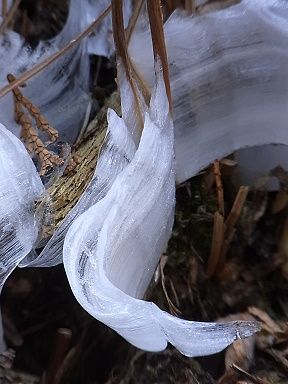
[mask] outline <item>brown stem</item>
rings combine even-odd
[[[3,14],[3,20],[0,26],[0,34],[3,33],[8,26],[17,10],[19,5],[21,1],[22,0],[15,0],[13,4],[8,13],[4,14],[6,15]],[[5,6],[4,9],[5,11]],[[7,8],[6,9],[7,11]]]
[[[163,74],[166,90],[167,95],[171,113],[172,111],[172,98],[170,86],[169,72],[168,61],[165,42],[164,34],[162,13],[161,8],[161,4],[160,0],[147,0],[147,8],[149,17],[151,33],[155,60],[158,60],[159,56],[163,70]]]
[[[70,345],[72,334],[70,329],[63,328],[59,328],[57,331],[54,347],[52,353],[51,360],[49,364],[48,368],[42,379],[41,384],[57,384],[59,381],[57,375],[61,367],[63,361]]]
[[[129,46],[130,39],[134,30],[143,5],[143,0],[137,0],[137,1],[134,7],[133,13],[130,19],[128,26],[126,30],[126,35],[127,43]]]
[[[131,74],[133,70],[131,64],[128,54],[126,35],[124,26],[123,9],[123,0],[112,0],[111,4],[112,6],[112,16],[113,34],[115,45],[116,54],[118,58],[122,63],[124,67],[128,81],[129,81],[134,96],[135,106],[139,112],[139,119],[142,115],[141,110],[133,77]],[[141,121],[141,125],[143,126],[145,122]]]
[[[126,73],[128,79],[131,84],[132,82],[130,68],[130,66],[127,49],[127,44],[125,31],[123,17],[123,0],[112,0],[112,16],[113,34],[116,52],[117,57],[121,60],[124,66]]]
[[[2,10],[1,8],[2,17],[5,18],[7,14],[7,0],[2,0]]]

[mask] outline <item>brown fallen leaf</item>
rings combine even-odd
[[[249,307],[248,310],[249,314],[253,316],[257,319],[261,321],[262,325],[262,329],[264,329],[271,334],[274,334],[283,332],[283,331],[280,327],[268,314],[268,313],[257,307]]]
[[[246,339],[240,340],[236,340],[232,345],[227,348],[225,355],[225,371],[217,383],[220,384],[232,384],[236,383],[239,377],[239,373],[233,369],[233,365],[236,365],[244,370],[249,370],[254,358],[255,336],[253,336]],[[246,313],[239,313],[241,314],[230,315],[224,318],[218,319],[217,321],[225,322],[239,320],[247,321],[256,320],[250,314]]]
[[[288,195],[287,191],[282,191],[282,190],[278,192],[272,204],[271,211],[272,214],[276,214],[280,212],[287,207],[288,203]]]
[[[255,307],[249,307],[248,312],[256,319],[261,322],[263,332],[257,333],[256,339],[257,347],[261,350],[268,352],[267,350],[276,345],[284,342],[288,340],[288,323],[277,323],[270,317],[268,313],[259,308]]]
[[[272,349],[267,349],[266,352],[280,365],[288,372],[288,361],[283,352],[278,350],[273,349],[271,348]]]

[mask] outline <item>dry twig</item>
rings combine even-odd
[[[220,214],[224,216],[224,196],[222,182],[221,177],[220,164],[219,160],[215,160],[213,164],[215,180],[216,184],[217,191],[218,205],[218,209]]]
[[[24,107],[35,120],[37,127],[48,134],[51,140],[54,141],[58,138],[58,133],[54,128],[50,126],[46,119],[41,115],[40,111],[28,98],[24,97],[18,88],[14,88],[13,90],[15,114],[15,121],[22,126],[21,137],[25,144],[27,149],[30,153],[34,153],[39,156],[41,163],[40,175],[44,175],[48,169],[52,168],[55,166],[59,166],[63,164],[63,159],[49,151],[39,137],[29,117],[24,111]],[[10,83],[15,79],[12,74],[8,74],[7,78]]]
[[[225,236],[226,238],[230,238],[230,237],[239,218],[243,207],[246,200],[249,189],[247,186],[241,186],[234,201],[232,208],[225,222],[226,227]]]
[[[208,278],[212,277],[215,273],[221,257],[221,254],[223,246],[225,226],[224,225],[224,219],[222,215],[218,212],[217,211],[214,215],[214,219],[213,232],[212,242],[210,255],[208,261],[207,272]]]
[[[147,7],[150,25],[153,47],[155,62],[159,56],[162,67],[165,86],[170,108],[170,112],[172,113],[173,106],[171,90],[170,85],[169,71],[168,60],[165,41],[164,34],[163,23],[163,19],[161,9],[161,5],[160,0],[147,0]]]
[[[3,20],[0,26],[0,34],[4,32],[10,23],[14,16],[20,4],[21,0],[15,0],[13,3],[13,4],[9,11],[5,14],[4,15],[3,8],[3,2],[2,4]],[[4,10],[5,12],[5,8],[4,6]],[[6,6],[6,10],[7,12],[7,8]]]

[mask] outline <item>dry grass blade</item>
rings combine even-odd
[[[213,164],[214,169],[214,173],[217,191],[218,205],[218,212],[224,216],[224,196],[222,182],[221,178],[220,163],[218,160],[215,160]]]
[[[279,351],[272,348],[265,351],[279,364],[288,372],[288,361],[283,354]]]
[[[17,79],[16,79],[11,83],[7,85],[0,90],[0,97],[4,97],[7,93],[20,86],[32,77],[36,75],[50,64],[62,56],[67,52],[77,45],[95,29],[97,25],[101,23],[104,18],[108,15],[111,10],[111,6],[109,6],[103,13],[82,32],[58,51],[53,54],[46,59],[41,62],[25,72]]]
[[[164,269],[168,258],[167,256],[162,256],[159,264],[160,268],[161,282],[162,288],[167,301],[169,307],[170,313],[177,316],[181,315],[181,311],[174,305],[169,296],[166,288],[165,281]],[[175,289],[173,285],[174,291]]]
[[[208,262],[207,270],[207,274],[209,278],[213,276],[216,271],[218,265],[221,257],[222,247],[223,247],[225,227],[224,223],[224,219],[222,215],[218,212],[217,211],[214,215],[213,235],[212,240],[211,250]]]
[[[61,368],[64,359],[70,346],[72,334],[71,330],[66,328],[58,328],[57,332],[50,362],[47,372],[43,375],[42,379],[41,384],[55,384],[59,383],[59,372]]]
[[[152,40],[155,60],[157,60],[159,56],[163,70],[163,75],[168,99],[171,113],[172,113],[172,98],[170,86],[169,70],[167,54],[164,35],[163,22],[160,0],[147,0],[147,7],[149,18]]]
[[[195,0],[185,0],[185,8],[190,14],[195,13],[196,9],[196,7]]]
[[[4,32],[13,18],[20,4],[21,0],[15,0],[13,3],[12,7],[10,9],[8,13],[7,10],[7,3],[6,6],[6,13],[4,13],[5,9],[5,7],[3,4],[7,2],[2,2],[2,8],[3,20],[0,26],[0,34]],[[3,10],[4,7],[4,12]]]
[[[3,18],[5,18],[7,14],[8,9],[7,6],[7,0],[2,0],[2,4],[1,13]]]
[[[123,12],[123,0],[112,0],[111,5],[112,3],[112,14],[113,34],[115,45],[117,57],[121,60],[124,66],[126,73],[128,79],[131,85],[133,84],[131,77],[130,63],[129,61],[128,54],[126,37],[124,25]]]
[[[236,365],[237,364],[232,364],[232,368],[236,371],[243,377],[250,380],[252,382],[256,384],[270,384],[265,380],[250,374],[243,369]]]
[[[234,201],[232,208],[226,220],[225,224],[226,226],[225,237],[228,238],[230,237],[237,222],[239,218],[244,204],[246,200],[249,189],[247,186],[241,186]]]
[[[234,227],[231,233],[230,231],[229,237],[225,237],[225,229],[224,232],[224,239],[221,251],[221,255],[220,256],[219,261],[216,272],[218,273],[216,274],[221,274],[225,265],[226,256],[228,252],[230,245],[236,231],[236,230]]]
[[[141,108],[137,93],[135,86],[132,67],[128,54],[127,42],[125,30],[124,26],[123,9],[123,0],[112,0],[112,13],[113,35],[115,44],[116,54],[121,61],[123,65],[134,96],[135,107],[138,111],[137,115],[140,120],[139,124],[142,128],[144,125],[142,118]]]
[[[126,34],[127,44],[129,44],[130,39],[133,32],[139,16],[143,5],[144,5],[144,1],[142,0],[137,0],[136,4],[134,6],[133,13],[129,21],[129,22],[128,26],[126,30]]]
[[[235,226],[239,218],[248,193],[248,187],[240,187],[231,210],[225,222],[224,221],[224,198],[219,162],[215,160],[214,165],[214,172],[216,184],[219,209],[214,216],[214,221],[212,242],[210,255],[209,257],[207,269],[207,275],[210,279],[216,272],[219,278],[225,265],[225,259],[236,230]]]
[[[216,269],[217,274],[220,275],[225,265],[226,256],[233,238],[236,231],[235,226],[239,218],[248,193],[249,189],[248,187],[241,186],[237,194],[235,199],[231,210],[225,222],[224,238],[220,256],[218,265]]]

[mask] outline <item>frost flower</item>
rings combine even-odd
[[[132,344],[142,349],[150,351],[164,350],[169,342],[187,356],[207,355],[218,352],[238,338],[251,336],[258,328],[254,322],[236,322],[224,324],[200,323],[179,319],[159,309],[154,303],[143,300],[144,295],[171,234],[174,214],[175,194],[174,156],[173,145],[173,123],[170,115],[166,93],[162,75],[158,74],[158,79],[150,102],[150,106],[144,114],[144,126],[139,145],[134,155],[131,127],[125,124],[125,120],[120,118],[111,110],[108,115],[109,122],[107,140],[111,149],[103,152],[100,163],[113,164],[114,152],[119,153],[122,164],[127,164],[118,175],[105,197],[77,218],[71,226],[65,238],[63,254],[64,265],[70,285],[75,296],[84,309],[97,319],[111,327]]]

